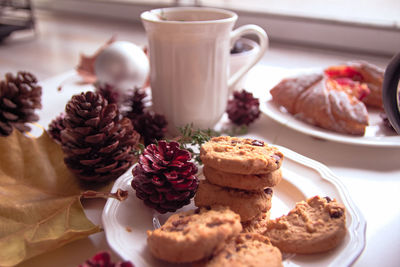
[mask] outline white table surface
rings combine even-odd
[[[264,140],[269,143],[286,147],[312,159],[316,160],[328,166],[347,188],[352,199],[361,211],[367,222],[366,239],[366,248],[353,266],[367,267],[372,266],[400,266],[400,209],[398,205],[400,189],[400,148],[383,148],[344,144],[317,139],[297,132],[279,124],[262,114],[260,118],[249,128],[248,136]],[[55,250],[38,256],[19,265],[24,267],[33,266],[77,266],[99,251],[106,250],[110,251],[114,260],[120,259],[107,244],[104,231],[83,239],[73,242]],[[43,90],[43,108],[40,114],[40,124],[46,127],[50,121],[64,109],[65,104],[72,95],[91,88],[91,86],[77,86],[74,82],[78,80],[73,70],[42,82]],[[274,67],[262,66],[267,71],[266,75],[255,77],[256,71],[252,71],[249,75],[247,84],[251,85],[257,94],[261,93],[282,77],[284,70]],[[90,220],[97,224],[101,224],[101,215],[105,200],[91,200],[84,203],[85,211]],[[64,85],[63,90],[58,93],[57,88],[62,82]],[[253,83],[256,78],[258,83]]]

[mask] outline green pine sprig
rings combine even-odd
[[[223,134],[227,135],[232,136],[242,135],[247,133],[247,126],[237,126],[224,129],[221,131],[216,131],[210,128],[206,129],[194,129],[192,124],[188,124],[178,129],[180,134],[176,137],[171,140],[166,141],[174,141],[180,143],[180,148],[189,151],[192,155],[193,160],[197,162],[200,166],[202,163],[200,157],[200,148],[203,144],[207,142],[213,137],[219,136]],[[136,156],[140,156],[143,152],[146,147],[142,144],[138,144],[134,153]]]
[[[178,129],[179,129],[180,135],[173,139],[175,141],[179,143],[181,148],[187,150],[192,154],[192,158],[198,163],[201,164],[200,153],[200,146],[207,142],[213,137],[221,135],[221,133],[217,131],[210,129],[203,130],[201,129],[193,129],[193,124],[188,124]]]

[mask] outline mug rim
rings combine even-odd
[[[188,25],[192,24],[194,25],[203,24],[226,23],[236,21],[238,17],[237,13],[224,9],[217,8],[201,7],[168,7],[166,8],[159,8],[146,11],[140,14],[141,19],[148,22],[164,24],[178,24],[182,25],[183,24]],[[210,12],[222,14],[230,16],[226,18],[207,20],[185,21],[164,20],[160,18],[155,19],[152,15],[157,15],[163,12],[175,12],[173,11],[180,12],[185,12],[190,11],[200,13]]]

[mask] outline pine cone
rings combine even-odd
[[[189,152],[179,148],[179,143],[173,142],[159,141],[158,145],[152,144],[146,147],[143,153],[139,158],[139,162],[133,170],[133,179],[131,185],[136,191],[136,196],[143,201],[148,206],[155,209],[161,213],[172,212],[190,203],[190,199],[194,196],[198,186],[198,180],[196,176],[197,168],[195,164],[190,162],[191,156]]]
[[[85,263],[79,265],[78,267],[134,267],[134,265],[129,261],[125,261],[115,262],[117,263],[112,262],[110,253],[107,251],[102,251],[104,252],[99,252],[92,257],[92,258],[85,261]]]
[[[114,87],[108,84],[101,85],[98,83],[96,83],[95,86],[95,92],[100,94],[104,97],[103,98],[107,100],[109,104],[114,103],[118,104],[119,102],[120,95],[118,91],[113,88]]]
[[[164,137],[167,130],[167,122],[164,116],[147,110],[144,114],[138,115],[132,119],[131,119],[134,126],[135,130],[139,132],[142,137],[143,137],[145,145],[148,145],[155,142],[156,140],[160,140]]]
[[[29,126],[25,125],[25,123],[38,121],[39,117],[35,113],[35,109],[41,108],[41,98],[42,90],[41,86],[37,85],[37,80],[35,76],[28,72],[18,72],[16,76],[10,73],[5,74],[5,80],[0,81],[0,136],[5,136],[10,135],[14,127],[22,132],[31,130]]]
[[[135,161],[134,149],[138,142],[140,137],[138,133],[134,130],[130,120],[126,118],[120,120],[118,108],[116,104],[110,104],[99,94],[88,92],[73,96],[66,106],[66,113],[64,121],[65,129],[61,131],[61,141],[63,150],[66,156],[64,160],[67,166],[82,180],[92,182],[104,182],[108,180],[115,179],[128,169]]]
[[[127,117],[132,118],[136,117],[135,116],[143,114],[144,112],[145,107],[144,98],[146,98],[147,94],[145,92],[138,89],[135,89],[133,95],[130,100],[128,104],[130,106],[130,110],[127,114]]]
[[[242,90],[241,92],[235,91],[232,99],[228,101],[227,109],[228,117],[234,124],[239,125],[248,125],[258,118],[260,114],[259,105],[259,100],[253,97],[253,94]]]
[[[162,139],[165,135],[167,131],[167,122],[164,116],[145,109],[145,105],[144,100],[147,96],[145,92],[139,89],[135,89],[132,97],[130,98],[128,103],[129,109],[125,116],[131,119],[133,125],[136,131],[138,131],[143,138],[146,146],[158,140]]]
[[[66,114],[62,113],[61,114],[51,121],[51,122],[48,127],[48,129],[47,131],[52,138],[57,142],[61,143],[61,131],[65,129],[64,119]]]

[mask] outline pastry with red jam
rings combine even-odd
[[[299,119],[322,128],[341,133],[361,136],[365,134],[366,127],[368,126],[368,112],[367,107],[383,109],[382,97],[383,70],[364,62],[356,62],[342,65],[332,66],[325,69],[322,73],[318,73],[303,75],[296,77],[284,79],[271,90],[271,94],[274,102],[282,106],[291,114]]]

